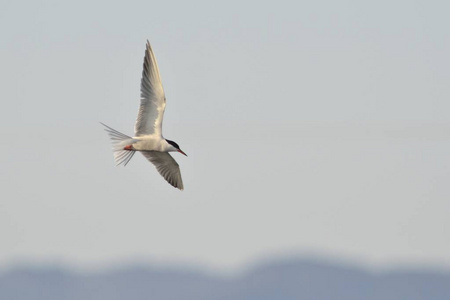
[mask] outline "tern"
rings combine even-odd
[[[141,94],[140,105],[137,118],[135,125],[135,132],[133,137],[128,136],[102,123],[110,137],[113,145],[114,158],[117,165],[123,164],[125,166],[131,159],[137,150],[142,153],[150,162],[154,164],[157,170],[167,182],[176,188],[183,190],[183,184],[180,169],[178,164],[168,152],[179,152],[184,155],[187,156],[180,148],[178,144],[173,141],[164,138],[162,134],[162,124],[166,103],[166,99],[156,59],[149,41],[147,40],[145,55],[143,65],[141,84]]]

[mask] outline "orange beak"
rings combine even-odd
[[[177,149],[177,151],[181,153],[186,156],[188,155],[184,153],[181,149]]]
[[[131,150],[129,151],[133,150],[132,145],[128,145],[124,147],[124,150]]]

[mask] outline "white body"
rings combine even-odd
[[[153,135],[149,135],[147,136],[133,137],[133,139],[137,141],[132,144],[133,149],[136,151],[155,151],[164,152],[177,151],[177,149],[168,143],[165,139],[158,136]]]
[[[154,164],[160,174],[173,186],[181,190],[184,188],[178,163],[167,153],[171,151],[177,151],[185,155],[184,152],[179,149],[177,144],[173,142],[169,143],[162,135],[162,127],[163,115],[165,110],[166,100],[155,55],[148,41],[147,40],[141,83],[141,98],[139,110],[135,126],[135,137],[130,137],[121,133],[104,124],[113,142],[114,157],[117,165],[121,164],[126,165],[131,159],[136,151],[141,152],[148,160]]]

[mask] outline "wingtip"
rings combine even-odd
[[[185,190],[184,189],[184,186],[182,182],[180,186],[178,183],[170,182],[169,180],[169,184],[173,186],[175,188],[181,191]]]

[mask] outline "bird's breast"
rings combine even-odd
[[[135,139],[139,140],[137,142],[133,144],[133,148],[138,151],[164,151],[165,149],[164,141],[160,138],[146,137],[136,137]]]

